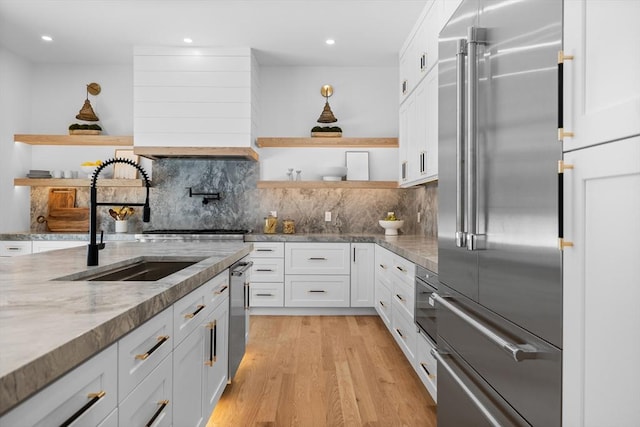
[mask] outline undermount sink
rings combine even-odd
[[[95,272],[92,271],[59,278],[55,280],[87,281],[157,281],[194,264],[200,260],[176,261],[141,260],[134,263],[116,267],[105,271]]]

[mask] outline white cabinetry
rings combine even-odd
[[[251,147],[255,134],[257,99],[257,64],[250,48],[182,48],[160,47],[135,47],[134,52],[134,147],[160,146],[165,147]]]
[[[32,253],[37,253],[55,250],[88,245],[88,241],[80,241],[62,240],[58,241],[50,240],[40,241],[34,240],[32,243]]]
[[[282,307],[284,304],[284,242],[255,242],[251,257],[253,264],[251,271],[250,300],[251,307]]]
[[[0,256],[4,257],[31,254],[32,252],[32,241],[0,241]]]
[[[374,274],[374,243],[351,243],[351,271],[350,280],[351,284],[350,307],[374,307],[375,303],[375,298],[374,291],[375,287]]]
[[[173,365],[174,381],[173,386],[174,424],[185,426],[204,426],[223,391],[227,380],[228,358],[228,332],[229,298],[228,271],[225,271],[174,304],[174,329],[176,345],[173,356]]]
[[[399,111],[399,143],[400,185],[404,187],[420,184],[437,179],[438,114],[438,71],[436,66],[438,58],[438,26],[441,10],[441,4],[429,0],[409,37],[401,54],[400,74],[408,76],[408,88],[401,96],[401,105]],[[412,60],[407,61],[405,56],[412,56],[416,66],[411,68]],[[403,70],[403,63],[408,63],[407,70]]]
[[[346,243],[285,243],[285,307],[349,307],[350,303],[350,245]]]
[[[415,363],[414,368],[424,385],[427,389],[436,403],[437,401],[437,362],[430,353],[431,349],[435,348],[431,341],[426,336],[422,330],[418,329],[416,341],[416,346]]]
[[[565,239],[574,245],[563,250],[563,325],[563,424],[592,426],[607,425],[627,426],[636,425],[640,417],[640,407],[637,400],[637,386],[640,381],[640,342],[636,339],[640,317],[636,302],[640,301],[640,249],[635,238],[640,234],[640,136],[565,153],[565,162],[574,166],[572,170],[567,170],[564,175],[565,195]],[[613,360],[609,343],[622,345]]]
[[[0,419],[0,425],[16,427],[62,425],[66,422],[77,420],[77,425],[91,426],[100,424],[104,419],[115,411],[118,401],[117,378],[117,345],[114,344],[96,355],[4,415]]]
[[[637,42],[640,38],[640,27],[637,22],[640,15],[640,1],[586,1],[564,1],[564,55],[573,55],[575,59],[564,61],[564,129],[568,132],[573,132],[575,136],[563,138],[565,151],[640,134],[640,56]]]

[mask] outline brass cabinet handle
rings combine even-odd
[[[263,248],[257,248],[259,249],[254,249],[258,252],[272,252],[275,250],[271,249]]]
[[[145,427],[151,427],[157,418],[162,412],[167,405],[169,404],[169,400],[162,400],[158,402],[159,407],[148,422],[145,425]]]
[[[388,267],[383,264],[379,264],[380,268],[384,269],[388,269],[386,268]]]
[[[402,302],[406,302],[406,301],[401,295],[397,294],[396,295],[395,294],[396,298]]]
[[[215,320],[207,324],[207,329],[209,329],[210,336],[209,357],[207,361],[205,361],[205,365],[212,367],[217,360],[217,321]]]
[[[435,375],[430,373],[425,363],[421,362],[420,361],[420,365],[430,379],[434,379],[435,377]]]
[[[311,257],[307,259],[311,260],[327,260],[327,258],[325,257]]]
[[[145,360],[154,352],[165,342],[169,339],[169,336],[159,336],[157,339],[158,342],[150,349],[145,353],[136,355],[134,359],[141,360]]]
[[[397,269],[402,272],[404,273],[408,272],[406,270],[399,266],[396,266]]]
[[[307,292],[312,293],[326,293],[326,291],[324,290],[310,290]]]
[[[383,301],[379,301],[379,303],[381,306],[386,308],[386,306]]]
[[[60,427],[65,427],[69,426],[74,422],[94,405],[103,397],[107,394],[104,390],[96,393],[89,393],[87,396],[90,400],[77,411],[61,424]]]
[[[256,269],[257,272],[272,272],[275,270],[271,269]]]
[[[258,296],[267,297],[271,297],[275,295],[271,293],[257,293],[254,295]]]
[[[396,331],[401,338],[405,339],[405,337],[403,333],[397,328],[395,328]]]
[[[194,317],[207,306],[203,305],[202,303],[201,305],[197,305],[196,310],[192,313],[185,314],[184,317],[186,319],[190,319]]]
[[[215,296],[216,295],[219,295],[223,293],[227,288],[228,290],[228,285],[224,285],[218,290],[214,291]]]

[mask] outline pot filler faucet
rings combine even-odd
[[[106,160],[95,171],[92,177],[90,192],[90,242],[88,246],[87,266],[94,266],[98,265],[98,256],[99,250],[104,249],[105,245],[103,238],[104,231],[101,231],[101,237],[99,245],[96,241],[97,215],[97,206],[116,205],[143,206],[143,222],[150,222],[149,192],[150,184],[147,173],[141,166],[129,159],[117,158]],[[96,185],[98,176],[105,167],[115,163],[121,163],[126,164],[138,169],[145,181],[146,191],[146,199],[144,203],[114,202],[97,202],[97,189]]]

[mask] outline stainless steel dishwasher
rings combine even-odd
[[[249,304],[250,270],[253,263],[246,258],[244,258],[231,266],[230,270],[230,298],[229,321],[229,352],[228,381],[231,382],[235,375],[245,352],[245,334],[248,320]]]

